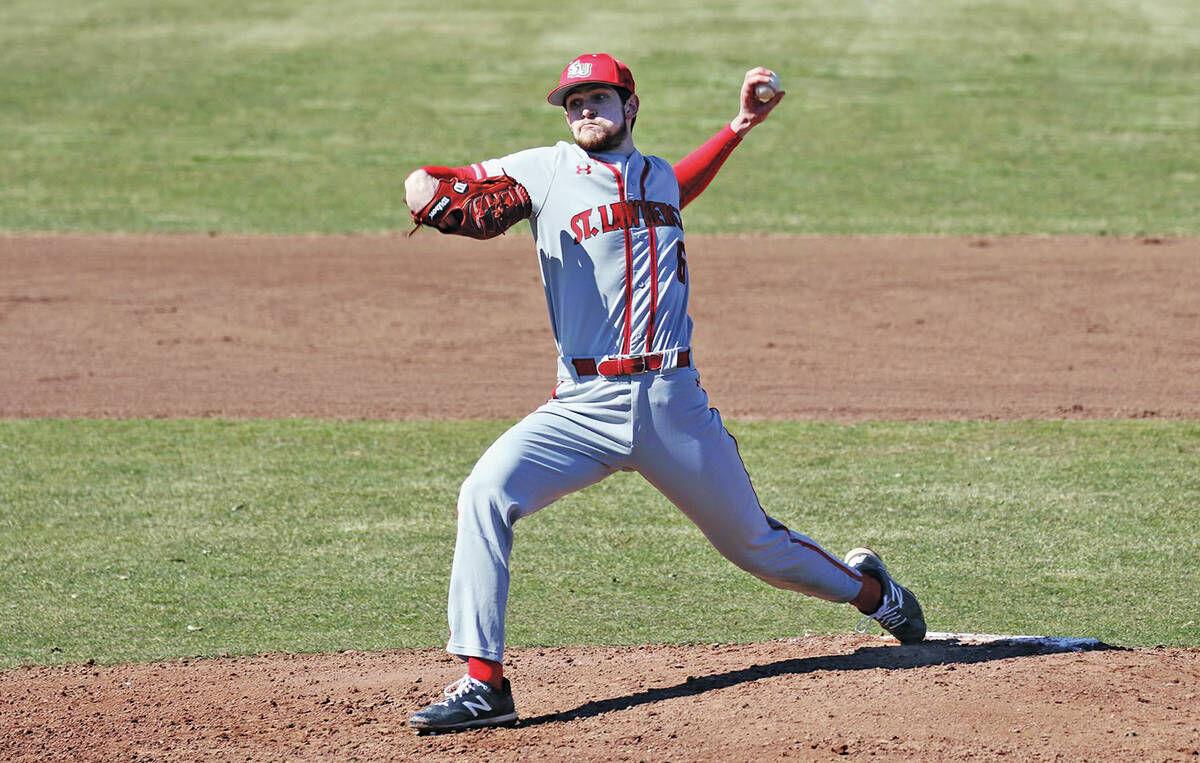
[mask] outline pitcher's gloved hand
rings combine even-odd
[[[450,176],[431,175],[437,182],[431,199],[422,207],[411,213],[416,226],[425,225],[435,228],[444,233],[461,235],[477,239],[489,239],[502,234],[518,221],[529,218],[532,213],[531,200],[525,188],[507,175],[479,180],[468,180]]]

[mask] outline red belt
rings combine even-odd
[[[609,377],[624,376],[660,370],[663,366],[664,355],[660,353],[596,361],[590,358],[575,358],[571,362],[579,376],[590,376],[601,375]],[[682,368],[690,366],[690,350],[685,349],[678,352],[675,368]]]

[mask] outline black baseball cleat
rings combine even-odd
[[[927,629],[922,609],[915,595],[892,579],[879,555],[868,548],[856,548],[846,554],[844,563],[862,573],[870,575],[879,581],[882,591],[882,601],[877,611],[866,617],[873,619],[903,644],[916,644],[924,639]]]
[[[504,679],[500,690],[467,675],[444,689],[444,699],[410,716],[409,725],[419,733],[449,732],[491,726],[515,724],[517,717],[509,680]]]

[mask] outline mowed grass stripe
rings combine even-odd
[[[381,231],[407,227],[400,180],[418,165],[466,163],[566,138],[562,115],[543,101],[560,68],[579,51],[607,49],[631,63],[644,98],[636,135],[642,150],[678,160],[733,116],[742,72],[759,63],[778,69],[790,94],[776,115],[733,155],[725,172],[686,215],[694,232],[1200,234],[1200,152],[1195,151],[1195,126],[1200,123],[1200,5],[1190,0],[1006,2],[746,0],[735,4],[615,0],[600,7],[526,0],[503,3],[456,3],[452,14],[395,0],[212,2],[145,0],[10,0],[0,13],[0,230],[314,232]]]
[[[445,639],[444,608],[458,484],[506,422],[142,421],[29,420],[0,422],[0,668],[27,663],[147,660],[191,655],[437,646]],[[881,550],[903,581],[922,593],[934,630],[1089,635],[1120,644],[1199,644],[1200,618],[1186,574],[1200,562],[1195,520],[1200,498],[1200,423],[1081,421],[992,423],[731,423],[767,511],[839,553],[862,542]],[[850,610],[771,589],[720,559],[691,524],[635,474],[620,474],[518,524],[510,621],[511,644],[730,642],[847,630],[855,620]]]

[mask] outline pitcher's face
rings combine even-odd
[[[632,95],[624,105],[615,88],[607,85],[584,85],[571,92],[564,101],[566,119],[576,143],[586,151],[602,152],[616,149],[624,142],[629,133],[629,119],[636,114],[636,97]]]

